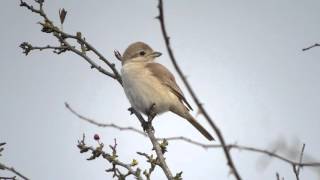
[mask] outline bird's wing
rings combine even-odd
[[[193,110],[189,103],[188,103],[181,90],[177,84],[173,75],[167,68],[162,65],[158,63],[148,63],[146,66],[147,69],[151,72],[153,76],[157,78],[160,82],[168,87],[169,87],[173,94],[175,94],[181,101],[185,103],[190,110]]]

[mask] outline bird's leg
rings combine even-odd
[[[145,131],[149,128],[153,129],[152,125],[152,121],[156,115],[155,108],[154,110],[155,106],[155,103],[153,103],[150,108],[146,111],[147,117],[148,115],[148,120],[142,123],[144,124],[142,124],[144,131]]]
[[[148,116],[148,123],[152,124],[151,123],[152,121],[156,115],[155,109],[155,105],[157,104],[153,103],[149,109],[147,114]]]

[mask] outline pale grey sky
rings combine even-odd
[[[300,150],[302,143],[306,143],[305,153],[320,161],[319,127],[320,87],[320,47],[303,53],[302,48],[320,41],[320,0],[280,0],[258,1],[249,0],[233,1],[188,1],[177,0],[164,2],[167,29],[170,35],[173,49],[178,61],[201,100],[224,134],[227,142],[265,148],[284,139],[288,145]],[[28,41],[35,45],[44,45],[57,43],[50,35],[40,32],[40,26],[36,23],[41,19],[18,5],[20,1],[4,0],[0,12],[1,31],[0,76],[0,142],[4,141],[8,143],[0,161],[15,167],[32,179],[111,179],[111,175],[104,172],[108,165],[102,160],[86,161],[87,156],[78,152],[76,141],[85,132],[89,138],[95,133],[99,134],[105,144],[111,144],[116,137],[118,141],[118,150],[121,160],[129,162],[133,158],[137,158],[145,166],[144,159],[136,155],[135,151],[151,152],[151,145],[148,140],[133,133],[95,127],[79,120],[64,108],[64,102],[68,101],[73,107],[83,114],[106,123],[111,122],[124,126],[129,125],[140,128],[138,121],[125,110],[130,106],[120,86],[114,81],[91,69],[85,61],[76,55],[69,53],[58,56],[49,52],[34,52],[25,57],[18,47],[21,42]],[[144,41],[164,54],[158,61],[175,73],[166,51],[158,22],[154,18],[157,14],[157,1],[137,0],[116,0],[100,1],[59,0],[45,2],[45,8],[49,15],[58,23],[58,9],[64,7],[68,12],[63,30],[74,33],[80,30],[93,45],[120,68],[120,64],[113,58],[113,50],[117,49],[123,52],[127,45],[135,41]],[[206,150],[181,142],[170,142],[167,155],[168,164],[174,172],[183,171],[183,179],[235,179],[229,173],[222,150]],[[269,159],[252,153],[232,151],[235,162],[243,179],[275,179],[276,171],[287,179],[294,179],[292,167],[274,159],[264,170],[258,165]],[[172,136],[186,136],[203,142],[207,142],[201,135],[182,119],[171,114],[165,114],[155,120],[156,134],[161,137]],[[307,180],[319,179],[315,171],[304,168],[301,173],[301,179]],[[152,179],[164,179],[162,171],[158,168]],[[190,102],[192,101],[181,81],[177,80]],[[204,126],[209,128],[202,116],[197,118]],[[87,139],[89,143],[94,143],[93,139]]]

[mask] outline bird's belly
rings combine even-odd
[[[167,87],[163,85],[154,77],[146,72],[140,72],[138,73],[129,74],[127,73],[122,73],[123,83],[125,93],[131,104],[135,109],[140,111],[143,113],[147,114],[153,104],[155,104],[155,112],[159,114],[168,111],[171,105],[171,103],[174,97]]]

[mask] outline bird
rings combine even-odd
[[[214,140],[211,134],[201,125],[197,121],[189,112],[192,108],[186,99],[183,93],[177,84],[174,75],[163,65],[155,62],[155,59],[162,55],[162,53],[155,51],[147,44],[143,42],[135,42],[130,44],[124,52],[122,58],[122,63],[121,74],[124,91],[133,109],[142,113],[148,116],[151,106],[153,112],[158,115],[169,111],[187,120],[192,125],[205,137],[210,141]]]

